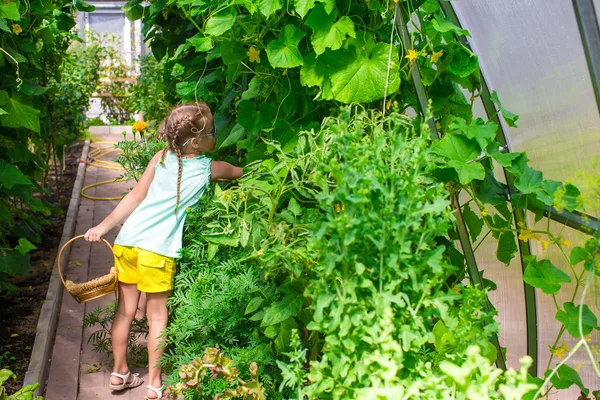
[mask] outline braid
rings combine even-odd
[[[177,148],[176,146],[176,151],[178,159],[178,169],[177,190],[177,196],[176,200],[175,213],[177,212],[179,206],[180,198],[180,191],[182,172],[182,160],[181,151],[178,146]]]
[[[166,155],[169,150],[177,154],[178,161],[178,167],[177,190],[175,210],[177,214],[181,198],[181,184],[183,168],[181,143],[178,142],[180,138],[182,142],[201,133],[205,133],[213,126],[214,122],[212,114],[204,102],[199,104],[186,104],[177,106],[172,109],[164,123],[159,128],[159,134],[162,138],[166,138],[169,146],[163,150],[160,161],[163,166]]]

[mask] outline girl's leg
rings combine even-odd
[[[127,284],[120,281],[118,285],[119,297],[117,311],[113,320],[111,333],[112,337],[112,345],[114,361],[114,372],[121,374],[127,374],[129,370],[127,363],[127,347],[131,326],[137,310],[140,293],[135,284]],[[122,383],[122,379],[115,376],[111,376],[111,383],[117,385]],[[132,381],[133,375],[130,379]]]
[[[158,388],[162,387],[161,371],[161,367],[157,365],[160,357],[163,355],[165,349],[160,346],[164,339],[160,337],[167,326],[168,315],[167,304],[167,300],[171,294],[171,290],[166,292],[152,293],[146,293],[147,298],[146,307],[149,327],[148,344],[149,366],[149,385]],[[148,399],[153,399],[157,396],[155,392],[148,390],[147,395]]]

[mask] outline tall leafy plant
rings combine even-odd
[[[14,0],[7,0],[0,4],[0,224],[0,292],[11,287],[6,277],[26,273],[29,268],[29,257],[27,253],[35,247],[32,243],[41,242],[40,235],[47,216],[59,210],[45,200],[46,190],[42,182],[48,168],[48,155],[62,153],[62,141],[52,125],[52,100],[55,94],[50,88],[53,81],[60,81],[60,74],[63,57],[72,40],[76,38],[70,31],[75,25],[73,15],[76,10],[90,11],[95,8],[84,1],[33,2]]]

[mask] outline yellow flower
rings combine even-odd
[[[147,123],[143,121],[137,121],[139,122],[135,122],[132,126],[132,129],[137,132],[141,132],[143,130],[147,127]]]
[[[557,356],[559,360],[565,357],[565,355],[569,350],[568,346],[567,346],[565,341],[563,338],[561,346],[557,348],[551,349],[551,353]]]
[[[519,233],[519,240],[521,240],[526,243],[531,239],[541,240],[541,235],[533,233],[530,229],[521,229]]]
[[[571,240],[564,240],[560,243],[563,245],[567,247],[570,247],[572,244]]]
[[[485,209],[481,210],[481,215],[482,217],[486,217],[488,214],[488,210],[487,208],[483,208]]]
[[[394,0],[394,3],[398,3],[400,1],[398,0]]]
[[[12,30],[15,35],[18,35],[23,32],[23,30],[19,24],[13,24],[12,26]]]
[[[413,49],[410,49],[405,57],[406,58],[411,62],[417,59],[419,55],[417,51]]]
[[[258,50],[253,46],[251,46],[249,50],[247,52],[250,62],[260,62],[260,50]]]
[[[263,256],[264,255],[264,251],[261,249],[260,248],[257,252],[258,257],[259,256]]]
[[[336,213],[339,213],[341,209],[339,204],[335,204],[334,207]]]
[[[392,99],[389,99],[386,104],[386,110],[389,110],[391,108],[392,104]]]
[[[454,293],[460,294],[461,290],[461,288],[455,284],[454,284],[451,289]]]
[[[544,240],[542,240],[540,241],[542,249],[545,250],[549,247],[550,243],[551,242]]]
[[[444,53],[443,50],[441,50],[433,53],[430,61],[432,62],[430,63],[437,63],[441,57],[442,57]]]

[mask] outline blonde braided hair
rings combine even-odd
[[[168,146],[163,151],[160,162],[163,166],[167,151],[171,150],[177,155],[178,161],[177,195],[176,199],[175,214],[178,210],[180,199],[180,192],[182,172],[182,144],[187,140],[200,134],[209,133],[213,126],[214,122],[213,116],[208,106],[204,103],[186,104],[175,106],[170,112],[166,119],[161,125],[158,130],[158,139],[167,140]]]

